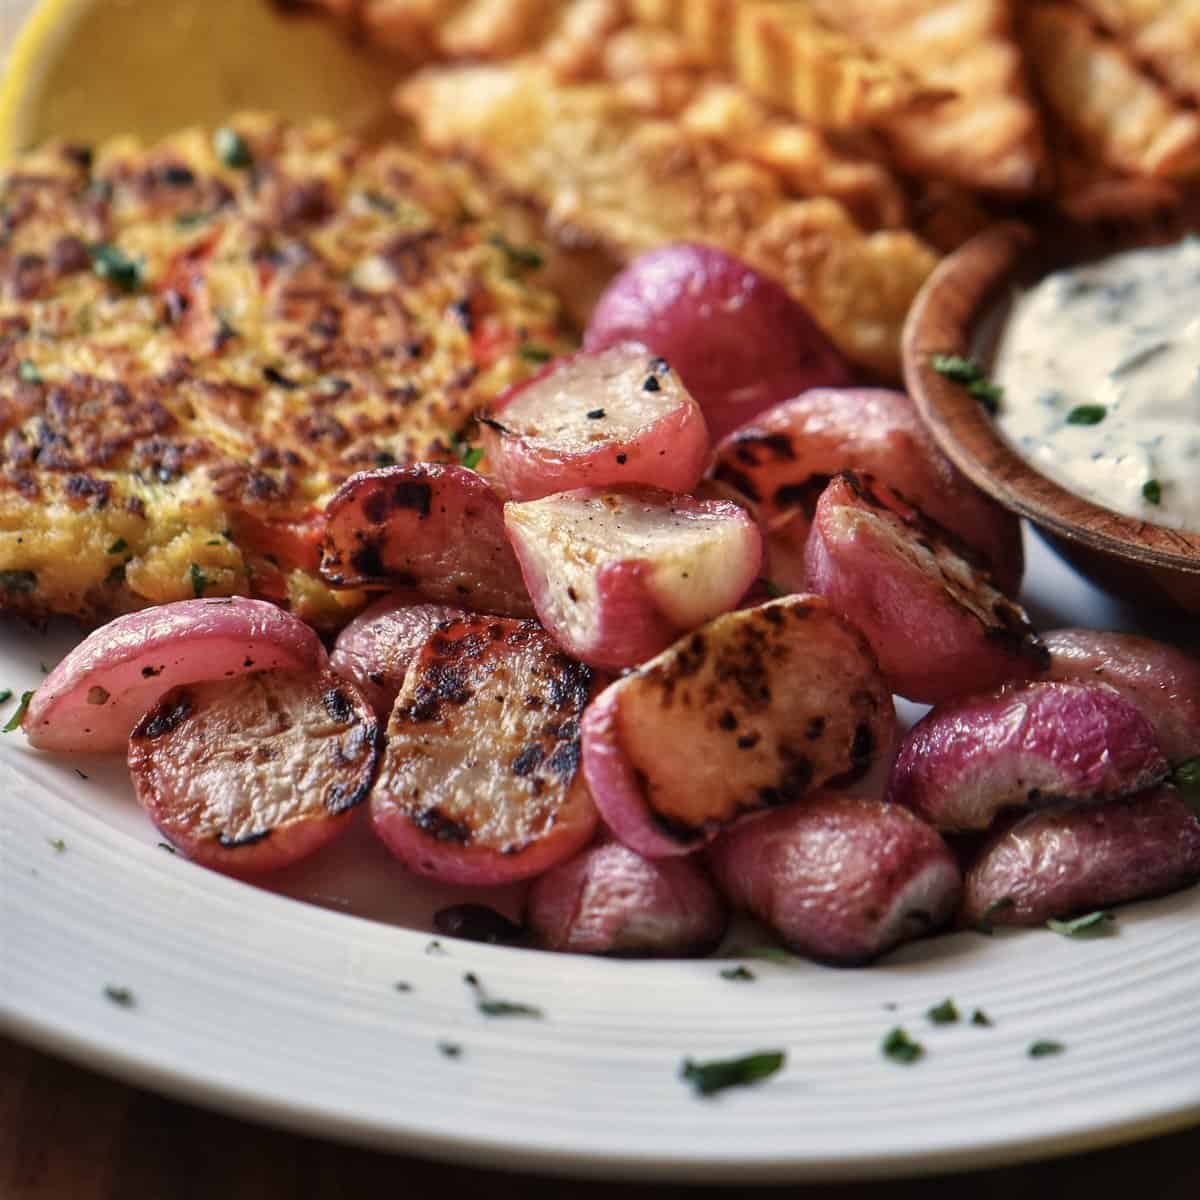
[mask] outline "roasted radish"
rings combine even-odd
[[[816,388],[778,404],[727,436],[717,448],[714,477],[736,489],[749,501],[771,535],[772,559],[800,558],[819,497],[833,476],[843,471],[866,473],[893,489],[975,549],[1006,594],[1015,595],[1024,569],[1019,519],[974,487],[944,456],[924,426],[911,400],[902,392],[871,388],[844,389]],[[772,579],[790,572],[772,567]]]
[[[912,700],[931,704],[1036,674],[1048,667],[1049,655],[1034,632],[1023,610],[1006,597],[956,540],[892,490],[849,472],[837,476],[820,496],[806,550],[807,584],[865,632],[892,690]]]
[[[734,906],[746,909],[771,928],[788,947],[805,956],[841,964],[865,963],[904,941],[933,932],[948,922],[958,903],[962,880],[955,858],[936,831],[903,808],[858,796],[824,793],[750,821],[717,839],[707,852],[720,886]]]
[[[761,536],[752,518],[739,506],[723,501],[703,501],[646,488],[611,490],[585,489],[505,506],[504,519],[539,619],[569,653],[596,666],[615,669],[636,665],[667,647],[680,633],[733,608],[757,577],[761,561]]]
[[[138,723],[129,740],[128,760],[137,798],[167,840],[191,860],[232,875],[253,876],[287,866],[317,851],[345,828],[353,808],[367,797],[377,761],[377,721],[364,696],[353,686],[327,669],[309,672],[273,671],[247,673],[233,680],[191,684],[171,690]]]
[[[433,633],[414,659],[392,713],[384,756],[370,804],[374,829],[390,851],[414,872],[459,884],[496,884],[537,875],[579,851],[591,839],[599,820],[579,767],[580,720],[591,695],[593,675],[588,667],[566,656],[536,623],[476,615],[449,622]]]
[[[462,609],[420,603],[411,593],[397,593],[383,597],[353,620],[339,635],[330,659],[330,665],[340,675],[354,682],[368,699],[381,721],[386,722],[413,657],[440,623],[466,615]]]
[[[687,956],[705,954],[718,946],[726,927],[728,909],[709,876],[694,858],[648,860],[615,841],[592,847],[535,880],[526,899],[526,924],[538,944],[547,949],[564,952],[629,956]]]
[[[583,724],[584,769],[598,807],[613,834],[636,852],[652,857],[686,854],[749,814],[800,799],[822,784],[857,779],[894,741],[894,705],[865,639],[817,596],[794,596],[723,616],[683,638],[653,660],[607,688],[591,706]]]
[[[1200,816],[1175,789],[1166,786],[1098,806],[1070,807],[1029,815],[988,841],[967,873],[960,920],[967,925],[1034,925],[1123,902],[1173,891],[1200,880]]]
[[[121,616],[90,634],[47,675],[31,700],[22,725],[31,744],[42,750],[96,752],[124,751],[132,728],[165,692],[178,685],[233,677],[247,672],[282,668],[320,670],[328,658],[318,637],[304,622],[264,601],[235,597],[177,602]]]
[[[350,478],[328,502],[320,573],[332,587],[411,588],[429,601],[479,611],[528,616],[533,610],[521,580],[520,569],[505,536],[502,503],[488,483],[476,472],[454,465],[418,464],[363,472]]]
[[[529,500],[576,488],[636,484],[649,485],[675,492],[688,492],[698,483],[709,456],[709,438],[702,412],[665,360],[636,344],[624,343],[599,352],[578,354],[549,364],[535,378],[515,386],[498,401],[482,429],[489,474],[497,478],[512,500]]]
[[[1003,810],[1029,808],[1075,800],[1100,801],[1134,793],[1160,782],[1167,775],[1168,765],[1150,724],[1127,700],[1103,685],[1062,682],[1037,682],[1014,685],[936,708],[913,727],[900,749],[889,782],[887,799],[907,806],[938,829],[956,831],[985,830]]]
[[[1166,757],[1174,763],[1200,754],[1200,659],[1177,647],[1130,634],[1108,633],[1082,629],[1065,629],[1047,634],[1044,640],[1052,658],[1048,678],[1100,682],[1116,690],[1140,710],[1154,728]]]
[[[628,340],[642,343],[671,363],[702,408],[712,439],[717,440],[774,404],[811,387],[847,385],[853,381],[850,368],[807,312],[774,281],[713,246],[678,244],[641,254],[613,280],[596,305],[583,340],[587,350],[600,350]]]

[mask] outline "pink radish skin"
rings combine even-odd
[[[426,601],[484,612],[526,617],[534,612],[521,579],[520,570],[505,535],[502,502],[484,478],[462,466],[423,463],[358,473],[345,482],[326,506],[326,526],[321,565],[322,576],[333,587],[414,588]]]
[[[386,722],[409,665],[419,649],[440,623],[467,615],[462,609],[424,604],[410,592],[385,596],[356,617],[339,635],[330,659],[330,666],[341,676],[355,683],[368,699],[379,718]]]
[[[812,387],[838,387],[853,383],[852,370],[807,312],[779,284],[715,247],[695,244],[676,244],[641,254],[614,278],[594,308],[584,339],[585,350],[596,351],[627,341],[641,342],[673,365],[702,409],[711,437],[716,441],[772,405]]]
[[[673,492],[688,492],[699,482],[710,453],[709,437],[701,410],[666,363],[638,344],[621,344],[596,353],[585,352],[548,364],[539,374],[504,393],[481,428],[488,472],[512,500],[529,500],[582,487],[647,485]]]
[[[1043,638],[1052,658],[1047,678],[1102,683],[1118,691],[1149,720],[1169,761],[1174,763],[1200,754],[1200,659],[1179,648],[1136,635],[1076,629],[1054,631]]]
[[[1070,807],[1027,816],[988,841],[967,874],[960,920],[963,925],[1039,925],[1051,918],[1064,918],[1124,902],[1175,891],[1200,880],[1200,818],[1174,788],[1164,786],[1124,799],[1096,806]]]
[[[971,484],[941,452],[921,421],[913,402],[903,392],[866,388],[816,388],[778,404],[726,437],[717,447],[713,475],[752,502],[763,525],[771,531],[772,578],[797,578],[793,567],[775,567],[776,560],[800,558],[819,496],[832,477],[843,471],[866,473],[893,489],[975,549],[1004,592],[1015,596],[1023,573],[1023,555],[1019,520]]]
[[[327,670],[308,672],[274,671],[245,673],[233,681],[209,681],[172,689],[139,722],[130,736],[128,761],[137,799],[166,839],[191,861],[231,875],[252,878],[290,865],[318,851],[345,830],[355,807],[367,797],[377,759],[377,721],[366,700],[354,686]]]
[[[722,501],[704,501],[647,488],[582,489],[529,502],[505,505],[505,523],[540,621],[569,653],[594,666],[616,670],[639,664],[669,646],[681,633],[733,608],[758,576],[762,557],[761,536],[753,520],[741,507]]]
[[[22,725],[30,743],[41,750],[65,752],[124,752],[133,725],[172,687],[215,679],[227,679],[246,672],[280,668],[321,670],[328,656],[316,634],[304,622],[264,601],[238,597],[181,601],[121,616],[90,634],[47,675],[32,698]]]
[[[728,909],[709,876],[693,858],[650,860],[613,841],[590,848],[533,881],[526,903],[526,923],[537,944],[548,950],[571,953],[623,956],[699,956],[714,950],[724,936]]]
[[[895,735],[894,706],[866,642],[819,597],[798,595],[720,617],[607,688],[590,706],[583,724],[584,772],[605,822],[616,837],[636,852],[654,858],[687,854],[751,814],[801,798],[825,783],[850,781],[868,771],[877,754],[889,752]]]
[[[750,821],[718,839],[707,851],[720,887],[734,906],[746,909],[770,927],[793,951],[822,961],[848,965],[866,963],[903,942],[931,933],[948,922],[957,907],[962,879],[956,860],[937,832],[904,809],[872,799],[826,793]]]
[[[887,800],[906,806],[938,829],[956,831],[985,830],[1003,810],[1033,807],[1069,800],[1104,801],[1140,791],[1163,781],[1169,768],[1151,726],[1129,702],[1103,685],[1062,682],[1037,682],[1009,686],[989,695],[977,696],[936,708],[915,725],[901,747],[888,784]]]
[[[1021,608],[1006,597],[943,530],[893,492],[867,478],[845,473],[833,479],[819,500],[804,559],[809,588],[827,599],[865,634],[893,691],[914,701],[933,704],[1045,671],[1050,658]]]
[[[566,656],[536,623],[475,615],[440,625],[414,658],[391,715],[384,754],[370,800],[373,829],[390,851],[411,871],[450,883],[472,885],[505,883],[536,876],[576,854],[592,839],[599,818],[579,768],[579,723],[594,687],[592,670]]]

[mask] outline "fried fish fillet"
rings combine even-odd
[[[715,244],[782,279],[847,355],[885,375],[899,374],[899,334],[909,304],[937,261],[936,252],[908,231],[863,232],[840,203],[826,196],[802,200],[788,194],[778,174],[688,130],[681,121],[650,118],[625,103],[611,82],[549,87],[544,70],[535,64],[428,69],[400,86],[397,103],[417,120],[423,141],[437,150],[467,155],[505,191],[539,207],[551,232],[569,244],[601,245],[620,261],[671,241],[692,240]]]
[[[343,620],[356,597],[333,597],[317,578],[317,511],[340,482],[359,469],[417,458],[452,459],[456,437],[497,392],[570,344],[561,331],[557,301],[537,283],[536,254],[508,243],[477,218],[445,171],[398,147],[367,148],[323,123],[294,128],[271,118],[246,116],[215,135],[191,130],[150,148],[122,139],[95,151],[57,144],[25,158],[0,180],[0,609],[35,617],[64,612],[88,619],[195,595],[253,594],[283,603],[319,624]]]
[[[1121,41],[1139,61],[1153,68],[1175,93],[1194,102],[1200,102],[1200,0],[1079,0],[1080,5]]]

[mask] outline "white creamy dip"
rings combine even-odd
[[[1200,238],[1193,236],[1173,245],[1124,253],[1086,266],[1055,273],[1018,298],[1004,332],[992,377],[1004,389],[996,425],[1033,467],[1075,493],[1119,512],[1178,529],[1200,532]]]

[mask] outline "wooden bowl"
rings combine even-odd
[[[1114,512],[1073,494],[1029,466],[999,433],[984,408],[961,386],[933,370],[932,359],[937,353],[972,356],[990,372],[998,339],[1018,286],[1031,284],[1059,265],[1024,224],[1004,223],[985,230],[943,261],[926,283],[911,309],[903,335],[903,364],[907,388],[941,448],[965,475],[1006,507],[1027,518],[1069,562],[1100,585],[1140,605],[1200,615],[1200,532],[1182,532]]]

